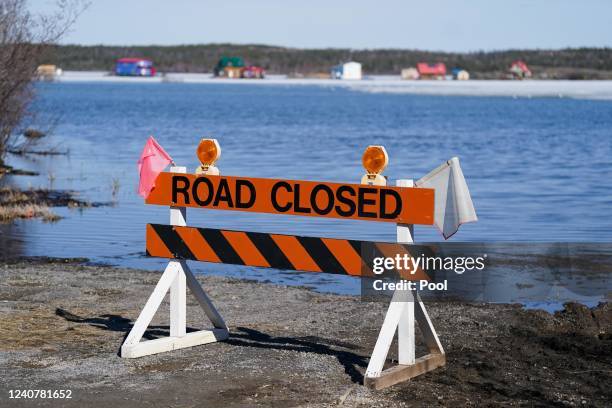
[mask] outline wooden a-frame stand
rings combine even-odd
[[[364,377],[364,385],[376,389],[381,389],[407,380],[445,365],[446,361],[445,353],[419,294],[415,291],[397,290],[394,294],[387,312]],[[430,353],[415,360],[415,317]],[[398,336],[398,364],[383,371],[385,361],[397,330]],[[412,225],[397,224],[397,241],[401,243],[413,243],[414,234]],[[401,187],[413,187],[413,180],[398,180],[397,185]]]
[[[446,360],[444,351],[422,301],[418,293],[411,291],[396,291],[389,307],[368,365],[364,379],[364,385],[376,389],[381,389],[407,380],[445,365]],[[415,359],[415,317],[420,329],[423,335],[430,354]],[[398,364],[383,371],[383,367],[389,350],[397,329],[398,336]]]
[[[225,322],[187,265],[186,261],[169,261],[165,270],[124,342],[121,348],[121,358],[135,358],[147,355],[224,340],[229,337],[229,331]],[[170,291],[170,333],[169,337],[143,341],[141,339],[168,291]],[[186,290],[188,286],[203,310],[214,326],[212,329],[186,333]],[[173,225],[186,226],[186,209],[182,207],[170,207],[170,223]],[[170,171],[178,173],[186,173],[186,167],[172,167]]]

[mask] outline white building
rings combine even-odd
[[[401,70],[401,78],[405,80],[415,80],[419,79],[419,73],[417,69],[413,67],[409,67]]]
[[[333,79],[354,80],[358,80],[362,79],[362,67],[361,63],[351,61],[346,63],[335,66],[331,69],[331,76]]]
[[[469,80],[470,78],[469,72],[465,70],[460,70],[453,74],[455,80]]]

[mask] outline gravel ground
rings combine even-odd
[[[526,311],[515,305],[428,303],[428,309],[447,353],[447,366],[382,391],[371,391],[360,384],[386,308],[383,303],[363,303],[359,298],[316,293],[304,288],[278,286],[212,276],[199,278],[231,328],[230,340],[136,359],[122,359],[117,355],[121,344],[161,273],[99,266],[88,266],[68,261],[37,259],[0,262],[0,406],[187,407],[291,406],[322,407],[343,405],[348,407],[457,406],[612,406],[612,312],[609,303],[591,309],[571,303],[554,316],[541,311]],[[71,400],[31,399],[9,399],[9,389],[71,389]],[[164,303],[146,335],[151,338],[168,334],[168,303]],[[193,297],[188,294],[188,326],[196,329],[209,326]],[[397,355],[394,346],[389,356],[389,365]]]

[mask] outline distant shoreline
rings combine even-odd
[[[534,79],[587,79],[612,80],[612,49],[591,47],[556,49],[518,49],[465,52],[448,52],[413,49],[351,49],[345,48],[305,49],[257,44],[218,44],[156,45],[59,45],[54,47],[46,60],[40,63],[53,64],[67,71],[112,70],[118,58],[131,57],[147,58],[152,60],[158,72],[186,72],[195,73],[210,72],[222,56],[243,58],[244,64],[262,66],[268,74],[328,75],[332,67],[343,62],[356,61],[362,64],[364,72],[369,75],[380,75],[399,74],[405,68],[416,67],[418,63],[444,63],[448,70],[460,68],[468,71],[471,79],[507,79],[512,63],[518,60],[524,61],[531,71]]]
[[[212,74],[180,73],[170,73],[152,78],[112,76],[103,71],[66,71],[63,75],[56,78],[54,82],[67,83],[84,83],[88,82],[111,83],[140,83],[144,84],[165,83],[214,84],[239,85],[268,85],[341,87],[356,91],[371,93],[406,94],[452,96],[473,96],[527,98],[566,98],[600,100],[612,100],[612,80],[527,80],[523,81],[503,80],[485,80],[451,81],[403,80],[396,76],[371,76],[358,81],[325,79],[289,78],[284,75],[270,75],[264,80],[230,79],[213,78]]]

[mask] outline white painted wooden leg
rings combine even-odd
[[[369,362],[366,372],[366,377],[377,377],[381,374],[386,358],[400,321],[405,313],[408,303],[410,303],[405,300],[409,300],[408,296],[411,296],[410,291],[403,291],[399,290],[394,292],[392,300],[388,309],[376,343]]]
[[[176,277],[178,270],[174,262],[169,262],[165,270],[155,288],[146,303],[124,343],[124,345],[130,345],[137,344],[142,337],[169,289]]]
[[[404,305],[400,303],[391,303],[386,315],[368,365],[366,372],[366,377],[379,377],[381,373],[390,347],[394,337],[395,333]]]
[[[175,337],[180,337],[186,335],[186,280],[184,271],[185,261],[171,261],[176,267],[178,271],[177,275],[170,289],[170,336]],[[170,224],[178,226],[186,226],[186,207],[170,207]],[[186,167],[182,166],[172,166],[170,170],[175,173],[186,173]]]
[[[444,350],[433,325],[426,310],[425,306],[417,291],[414,305],[415,303],[415,313],[418,324],[430,353],[434,353],[445,354]]]
[[[398,329],[398,363],[404,365],[411,365],[415,363],[415,299],[414,293],[411,291],[406,309],[402,317],[399,322]],[[397,224],[397,243],[414,243],[414,229],[413,225],[405,224]],[[396,185],[400,187],[414,187],[414,180],[407,179],[397,180]]]
[[[415,363],[415,307],[414,296],[411,292],[410,295],[411,299],[406,301],[406,305],[398,324],[398,363],[404,365],[411,365]]]
[[[186,279],[183,267],[181,262],[172,261],[176,264],[177,272],[176,276],[170,288],[170,336],[179,337],[186,335]]]
[[[228,330],[226,323],[196,279],[189,267],[185,263],[183,266],[184,273],[186,277],[187,286],[188,286],[193,294],[196,298],[204,312],[213,324],[215,328]]]

